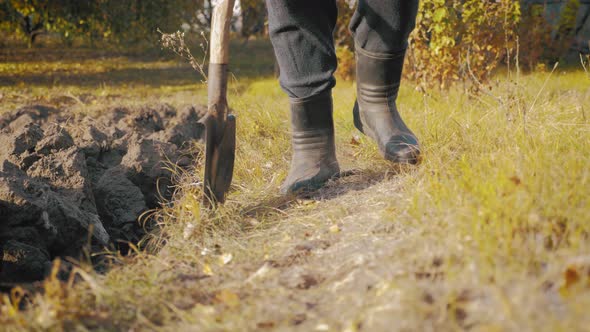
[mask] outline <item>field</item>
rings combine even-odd
[[[410,81],[403,82],[398,103],[403,117],[421,140],[425,156],[419,166],[396,167],[382,160],[374,144],[353,128],[351,109],[356,91],[352,82],[338,82],[334,94],[338,157],[342,168],[352,175],[333,181],[309,199],[281,198],[277,188],[288,172],[289,159],[288,102],[273,75],[272,51],[264,41],[232,45],[232,79],[228,99],[238,118],[238,147],[233,185],[227,203],[214,213],[200,209],[201,159],[195,159],[195,171],[175,173],[176,195],[157,213],[159,225],[126,256],[113,252],[94,253],[107,257],[111,264],[107,272],[95,272],[88,261],[81,261],[68,282],[53,275],[41,284],[25,285],[0,295],[0,326],[6,331],[39,330],[233,331],[238,330],[357,331],[588,331],[590,327],[590,108],[590,75],[581,68],[521,74],[514,71],[498,73],[485,92],[475,95],[458,86],[446,91],[421,91]],[[71,51],[5,50],[0,61],[0,113],[33,103],[50,105],[68,112],[97,116],[114,106],[166,103],[175,107],[206,103],[206,88],[197,74],[180,60],[156,55],[118,54],[86,50]]]

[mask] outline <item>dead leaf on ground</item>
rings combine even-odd
[[[233,257],[234,256],[230,253],[226,253],[219,256],[219,260],[221,265],[226,265],[232,261]]]
[[[335,224],[331,226],[330,227],[329,229],[330,233],[339,233],[341,230],[339,226]]]
[[[563,274],[563,280],[562,285],[560,288],[560,292],[562,296],[568,296],[569,292],[572,287],[576,287],[580,285],[583,287],[590,287],[590,266],[586,266],[585,264],[575,265],[569,265],[565,270]],[[583,283],[585,278],[585,284]]]
[[[520,178],[517,176],[515,175],[509,178],[511,182],[512,182],[516,185],[520,185],[522,182]]]
[[[261,322],[257,323],[257,327],[260,329],[269,329],[274,327],[275,325],[275,323],[271,321],[263,321],[265,322]]]
[[[213,274],[213,272],[209,264],[204,264],[203,269],[203,274],[207,276],[212,276]]]
[[[225,289],[220,291],[216,294],[215,299],[219,302],[229,307],[235,307],[239,305],[240,304],[240,300],[238,295],[230,290]]]

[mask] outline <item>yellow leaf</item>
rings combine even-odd
[[[329,231],[332,233],[336,233],[340,232],[340,227],[338,225],[334,224],[335,225],[330,226]]]
[[[230,253],[225,253],[220,256],[219,259],[221,265],[225,265],[231,262],[233,258],[233,255]]]
[[[212,276],[213,274],[213,272],[209,264],[204,264],[203,268],[203,272],[205,275]]]
[[[239,305],[240,304],[240,300],[238,295],[230,290],[225,289],[218,292],[215,297],[217,301],[224,304],[229,307],[235,307]]]

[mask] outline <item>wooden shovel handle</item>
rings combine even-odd
[[[210,63],[217,64],[228,64],[229,49],[228,51],[230,25],[233,14],[233,9],[235,0],[220,0],[214,8],[213,10],[210,43]]]

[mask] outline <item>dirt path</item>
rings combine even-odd
[[[454,249],[448,248],[444,251],[433,250],[437,244],[432,234],[438,230],[434,224],[432,232],[425,232],[421,226],[396,223],[396,218],[407,212],[388,209],[393,201],[402,202],[408,199],[403,197],[402,182],[394,175],[367,175],[354,175],[331,184],[311,200],[294,202],[286,211],[288,216],[272,227],[249,232],[251,237],[239,239],[235,246],[217,248],[226,253],[236,253],[232,262],[216,270],[211,278],[185,278],[183,287],[187,289],[216,289],[215,295],[203,302],[226,304],[219,316],[224,329],[247,328],[252,330],[267,329],[309,331],[388,331],[415,327],[417,318],[403,315],[421,315],[424,307],[434,310],[436,294],[429,291],[437,287],[434,283],[443,276],[442,267],[445,257]],[[457,324],[464,324],[467,317],[462,309],[448,308],[443,315],[452,315]],[[397,288],[416,280],[422,281],[423,287],[403,288],[405,295]],[[432,326],[436,326],[437,315],[432,315]],[[182,326],[189,330],[193,327],[189,324]]]
[[[411,209],[414,203],[407,193],[413,177],[413,169],[399,174],[380,174],[366,170],[332,183],[311,200],[293,202],[286,208],[275,202],[265,205],[280,208],[271,227],[261,225],[233,243],[221,239],[210,243],[223,243],[215,249],[222,258],[232,253],[232,260],[226,264],[211,264],[211,276],[183,274],[180,287],[188,296],[176,298],[175,305],[189,309],[181,325],[165,330],[269,330],[292,331],[417,331],[464,330],[489,331],[530,329],[535,330],[548,330],[548,326],[579,330],[580,322],[569,319],[577,315],[569,302],[576,297],[565,292],[569,286],[566,271],[578,265],[583,271],[590,261],[584,257],[550,260],[537,271],[520,265],[518,257],[498,255],[491,271],[482,246],[454,225],[454,214],[417,217]]]
[[[252,314],[263,319],[256,326],[290,327],[301,330],[345,329],[364,326],[368,331],[386,327],[389,321],[366,321],[361,316],[374,313],[363,313],[363,309],[375,296],[383,282],[405,272],[404,267],[397,263],[394,257],[399,255],[408,239],[400,240],[401,228],[389,223],[383,223],[379,200],[366,200],[365,192],[370,192],[372,197],[377,191],[389,196],[395,190],[396,182],[392,181],[376,184],[360,191],[347,193],[328,202],[311,203],[320,205],[302,221],[298,219],[294,224],[288,218],[278,230],[268,232],[281,234],[269,251],[273,253],[256,272],[250,274],[245,283],[238,281],[235,286],[244,287],[253,297],[249,300],[255,303],[251,306],[256,312]],[[336,223],[332,222],[339,209],[346,209],[348,216]]]

